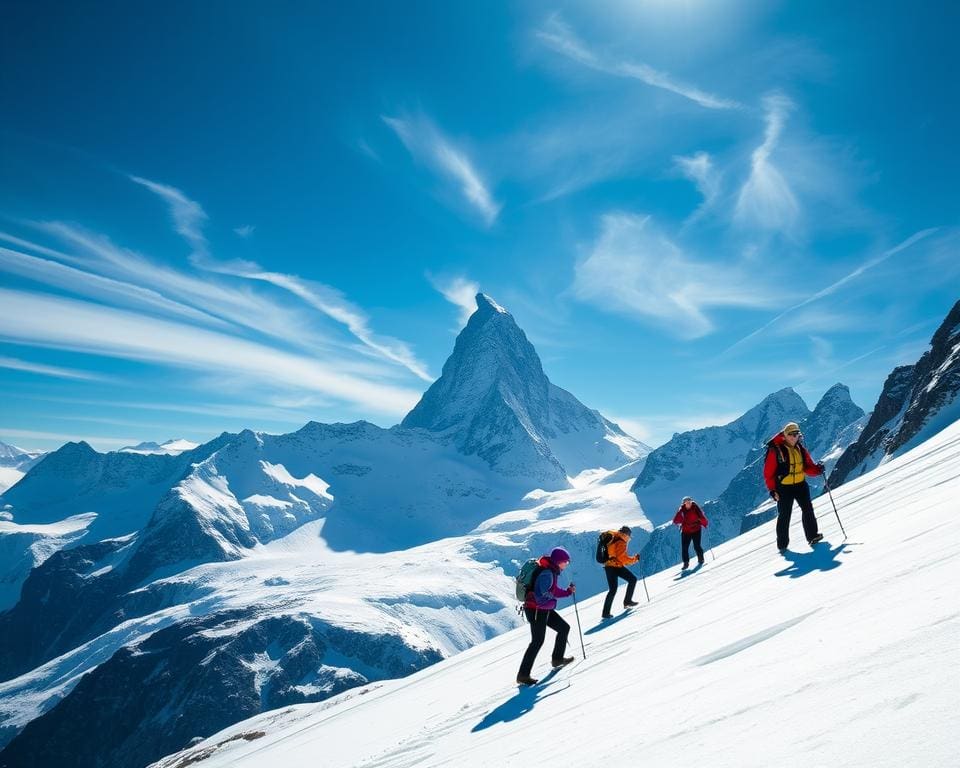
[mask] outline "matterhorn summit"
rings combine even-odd
[[[509,312],[483,293],[476,295],[477,308],[456,340],[454,351],[445,363],[442,374],[403,421],[402,428],[418,428],[445,435],[465,454],[476,454],[503,475],[535,477],[546,490],[568,487],[568,478],[588,468],[614,468],[644,456],[651,449],[625,434],[618,426],[582,404],[572,395],[549,381],[534,348]]]

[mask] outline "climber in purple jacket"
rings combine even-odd
[[[558,586],[557,579],[560,573],[570,564],[570,554],[562,547],[555,547],[549,555],[540,558],[539,565],[542,569],[533,581],[532,589],[528,590],[524,604],[524,613],[531,627],[531,641],[523,657],[517,677],[517,684],[522,685],[534,685],[539,681],[530,676],[535,659],[545,640],[547,626],[555,630],[557,634],[553,650],[552,665],[556,669],[573,661],[574,657],[564,657],[570,625],[556,613],[557,598],[567,597],[575,593],[575,586],[572,582],[567,590]]]

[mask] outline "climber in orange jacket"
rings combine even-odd
[[[633,594],[638,579],[626,566],[639,562],[640,558],[639,554],[632,556],[627,554],[628,544],[631,537],[631,529],[627,526],[622,526],[618,531],[609,531],[610,539],[607,545],[608,558],[604,565],[604,571],[607,579],[609,590],[604,603],[602,618],[612,618],[611,608],[618,586],[618,579],[624,579],[628,585],[623,604],[625,609],[639,604],[633,600]]]

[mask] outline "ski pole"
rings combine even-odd
[[[713,550],[712,545],[709,547],[712,558],[712,562],[713,560],[715,563],[716,558]],[[705,531],[707,529],[704,529],[704,533]]]
[[[574,603],[575,611],[581,643],[581,647],[584,659],[586,659],[585,648],[584,646],[583,635],[578,612],[576,596],[574,591],[572,595]]]
[[[644,588],[648,604],[650,601],[649,592],[648,592],[643,571],[643,567],[641,562],[640,568],[641,574],[641,578]]]
[[[836,516],[845,540],[847,539],[847,534],[846,534],[838,513],[826,475],[824,473],[823,477],[824,481],[824,485],[827,491]]]

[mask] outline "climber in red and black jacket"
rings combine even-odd
[[[787,549],[789,542],[789,526],[794,500],[801,508],[803,529],[809,544],[813,546],[824,537],[819,533],[806,476],[817,476],[823,474],[825,468],[822,463],[815,463],[802,442],[802,434],[797,423],[790,422],[768,443],[764,467],[764,479],[771,496],[777,503],[778,514],[776,527],[778,548],[781,553]]]
[[[708,526],[708,521],[697,503],[689,496],[685,496],[672,522],[680,527],[681,535],[681,552],[684,570],[689,567],[689,546],[692,541],[700,565],[704,565],[704,553],[701,543],[701,530]]]

